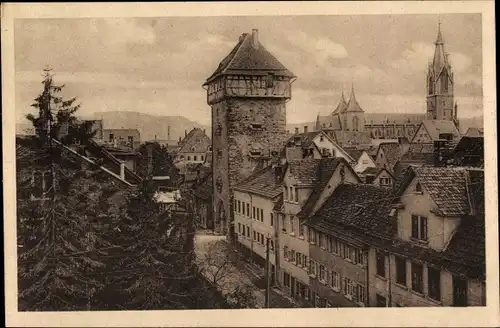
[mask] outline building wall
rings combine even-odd
[[[266,247],[265,238],[270,237],[274,246],[276,242],[274,231],[274,219],[273,221],[273,225],[271,225],[271,213],[274,217],[273,208],[275,203],[272,199],[251,194],[239,191],[234,191],[234,201],[240,201],[240,208],[244,202],[245,204],[245,214],[242,214],[243,211],[238,212],[238,206],[233,204],[234,210],[235,231],[239,234],[238,242],[255,252],[260,257],[265,260],[266,256]],[[252,219],[254,207],[260,210],[262,209],[263,217],[263,222],[256,219]],[[239,224],[250,229],[250,237],[240,233]],[[262,234],[264,237],[264,242],[259,242],[253,238],[253,231]],[[270,258],[271,263],[275,266],[275,258],[272,251]],[[250,216],[246,215],[246,204],[249,204]]]
[[[355,307],[360,305],[346,297],[343,292],[343,278],[348,278],[357,284],[365,285],[365,296],[366,294],[366,288],[368,285],[367,275],[366,273],[365,264],[355,264],[344,259],[340,256],[331,252],[317,245],[311,244],[310,247],[310,259],[325,266],[329,275],[332,270],[340,274],[340,289],[336,290],[334,289],[326,283],[319,280],[318,277],[310,279],[310,287],[312,292],[318,293],[321,298],[327,298],[332,304],[345,307]],[[350,244],[349,242],[345,242],[345,244]]]
[[[359,158],[357,162],[354,166],[353,169],[354,167],[355,172],[359,174],[365,171],[366,169],[371,167],[376,168],[377,166],[376,164],[366,151],[364,151]]]
[[[321,133],[322,134],[318,134],[313,140],[313,142],[320,150],[324,148],[325,148],[329,150],[332,157],[338,157],[346,159],[349,163],[350,159],[348,154],[339,146],[335,144],[325,135]],[[314,158],[321,158],[321,154],[318,153],[318,157],[315,156]],[[321,141],[321,137],[323,137],[323,141]],[[315,150],[315,153],[317,153],[317,150]]]
[[[188,163],[203,163],[205,160],[206,153],[205,151],[203,152],[186,152],[178,153],[177,157],[180,161]]]
[[[433,141],[431,137],[429,135],[424,125],[421,125],[413,137],[412,141],[410,142],[415,143],[432,143]]]
[[[439,251],[444,249],[456,229],[460,223],[460,219],[448,217],[439,217],[429,211],[436,206],[430,195],[424,190],[420,193],[415,192],[415,188],[417,183],[417,179],[413,179],[401,197],[401,201],[405,208],[398,210],[398,237],[406,241],[411,241],[411,221],[412,215],[419,215],[427,217],[428,237],[428,247]]]
[[[385,187],[392,187],[393,183],[393,179],[391,175],[385,170],[384,170],[378,174],[375,179],[373,183],[375,185]],[[389,183],[383,184],[382,183],[381,179],[386,179],[385,182],[389,181]]]
[[[453,274],[446,270],[441,269],[440,282],[440,288],[441,300],[435,300],[429,297],[428,268],[428,263],[421,263],[423,267],[423,293],[419,293],[412,290],[412,286],[411,259],[406,259],[406,285],[396,284],[396,273],[395,254],[390,254],[385,257],[385,267],[386,277],[381,277],[376,274],[376,252],[374,248],[371,248],[369,254],[369,281],[370,306],[376,306],[376,294],[383,296],[390,302],[389,306],[404,306],[424,307],[431,306],[453,306]],[[485,305],[485,286],[483,282],[475,279],[468,279],[468,302],[469,306],[478,306]],[[392,285],[389,290],[389,283]]]
[[[370,133],[371,137],[375,139],[391,139],[399,137],[406,137],[411,140],[420,123],[414,123],[407,123],[403,124],[399,123],[390,124],[392,123],[383,124],[365,124],[364,127],[366,131]]]
[[[230,212],[230,196],[228,166],[228,144],[227,113],[226,115],[227,107],[226,102],[219,102],[212,105],[212,133],[213,155],[213,163],[212,167],[213,171],[214,219],[214,227],[216,232],[222,233],[226,233],[227,229],[227,218]],[[219,179],[223,186],[219,192],[217,185]],[[220,135],[216,132],[220,124]],[[221,218],[223,210],[225,218]]]
[[[231,187],[252,174],[260,159],[250,157],[250,150],[252,145],[261,144],[264,148],[262,154],[268,156],[273,152],[279,153],[285,144],[286,138],[286,108],[284,99],[261,99],[229,98],[212,105],[212,119],[213,124],[212,131],[216,131],[219,123],[222,127],[222,136],[213,135],[214,166],[214,182],[220,176],[225,186],[217,198],[216,205],[221,203],[225,209],[225,213],[229,213],[229,204],[231,197]],[[255,122],[257,117],[262,124],[262,128],[256,129],[251,127],[251,123]],[[223,153],[221,162],[217,161],[217,153],[220,149]],[[216,216],[219,210],[216,206]]]

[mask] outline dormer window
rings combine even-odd
[[[320,137],[320,142],[323,142],[324,141],[324,137],[322,134]]]
[[[422,187],[420,183],[417,183],[415,187],[415,192],[418,193],[422,193]]]
[[[193,145],[193,147],[191,147],[191,151],[194,152],[196,151],[196,149]]]

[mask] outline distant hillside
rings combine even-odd
[[[469,127],[483,128],[483,116],[477,116],[469,118],[459,118],[461,133],[465,133]],[[315,126],[315,122],[305,122],[301,123],[297,123],[287,124],[287,129],[290,133],[294,133],[295,129],[298,128],[300,133],[304,132],[304,127],[307,126],[309,131],[314,131]],[[382,120],[385,115],[383,114],[372,114],[369,118],[375,120],[380,119]]]
[[[112,111],[114,112],[95,113],[93,117],[88,117],[88,119],[100,119],[102,114],[104,129],[115,128],[127,128],[131,129],[136,128],[140,131],[142,141],[155,139],[155,135],[159,139],[168,139],[168,126],[170,126],[170,136],[171,140],[177,140],[185,135],[185,131],[189,132],[191,129],[196,128],[206,129],[206,134],[211,137],[210,126],[205,126],[181,116],[156,116],[137,112],[121,111]]]

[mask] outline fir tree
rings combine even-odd
[[[32,123],[36,130],[36,134],[40,139],[45,140],[50,136],[66,144],[76,141],[84,143],[95,135],[97,131],[92,131],[92,122],[88,121],[82,122],[78,122],[75,114],[79,109],[81,105],[76,103],[76,97],[65,99],[59,95],[66,85],[56,85],[53,80],[52,69],[46,67],[43,71],[43,90],[34,100],[36,101],[30,106],[38,109],[38,116],[31,114],[26,115],[26,118]]]

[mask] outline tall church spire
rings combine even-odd
[[[435,43],[435,49],[433,61],[433,66],[434,74],[438,74],[441,70],[443,66],[447,65],[447,58],[446,53],[444,47],[444,42],[441,31],[441,22],[438,23],[438,28],[437,37]]]
[[[315,131],[319,131],[321,130],[320,117],[319,112],[318,112],[315,125]]]

